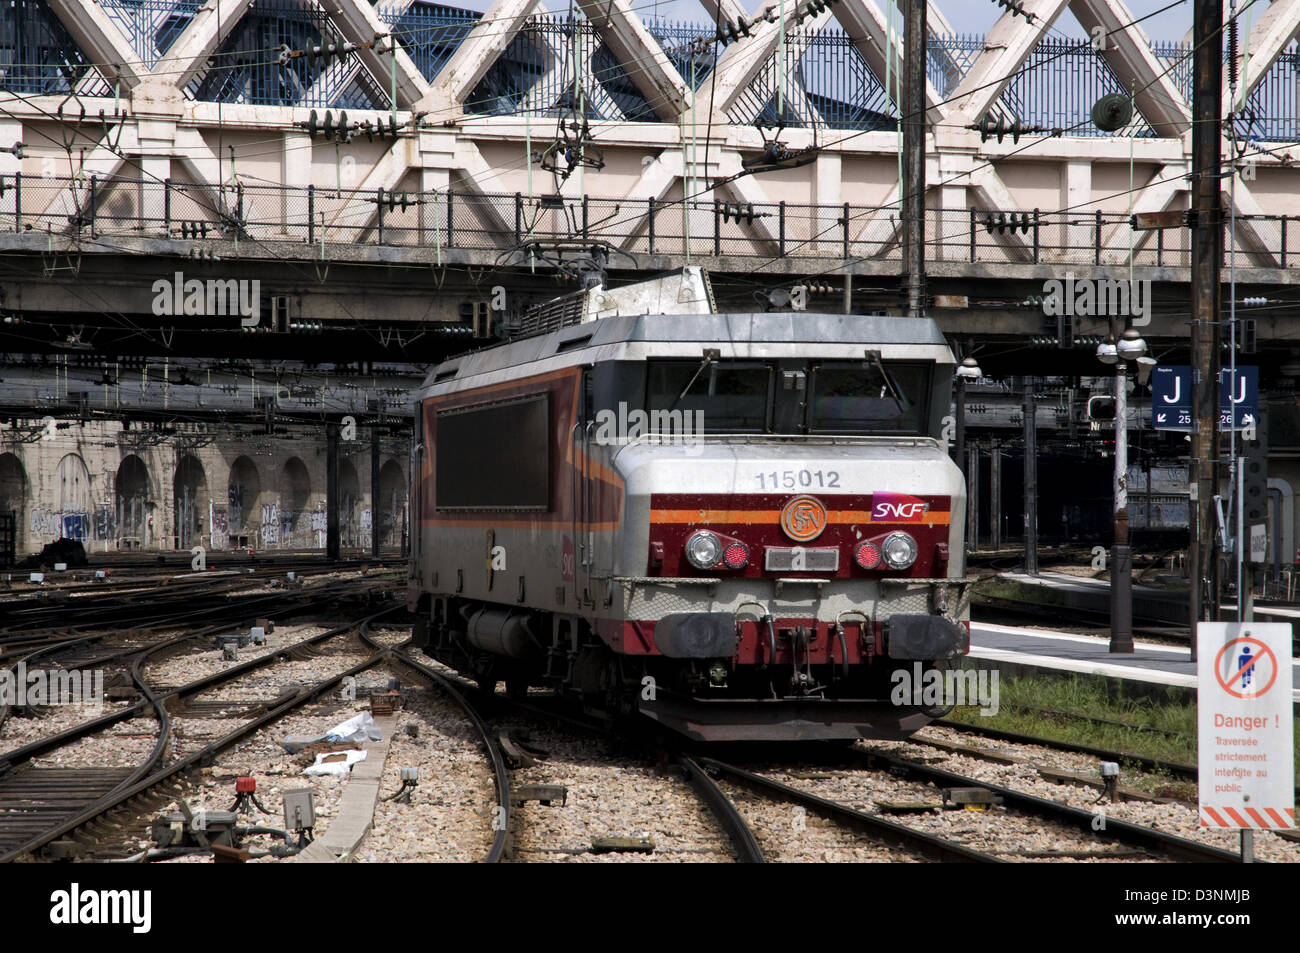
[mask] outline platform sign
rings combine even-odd
[[[1190,430],[1192,423],[1192,381],[1191,368],[1187,366],[1159,365],[1153,368],[1150,381],[1152,393],[1152,424],[1155,429]]]
[[[1152,426],[1156,429],[1191,431],[1193,423],[1192,390],[1192,368],[1188,366],[1160,365],[1153,368],[1151,377],[1152,401]],[[1234,377],[1232,369],[1223,367],[1220,371],[1219,404],[1219,426],[1223,429],[1244,429],[1258,421],[1258,367],[1238,366]]]
[[[1234,379],[1232,368],[1223,368],[1220,372],[1220,428],[1239,430],[1255,425],[1259,417],[1259,405],[1258,368],[1253,366],[1237,366]]]
[[[1287,623],[1197,623],[1198,670],[1199,825],[1219,829],[1287,829],[1296,827],[1293,749],[1291,626]]]

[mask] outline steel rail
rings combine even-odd
[[[851,808],[843,804],[823,798],[812,793],[710,758],[701,758],[705,770],[713,769],[726,774],[748,787],[807,807],[838,822],[854,826],[864,831],[874,840],[915,852],[931,860],[945,862],[1006,863],[1003,859],[929,833]]]
[[[700,765],[697,761],[688,755],[682,754],[678,758],[693,788],[708,807],[723,830],[731,840],[739,863],[767,863],[766,859],[752,830],[733,802]],[[706,764],[715,763],[705,759]]]
[[[137,659],[132,675],[146,697],[138,708],[154,707],[159,723],[158,743],[138,769],[107,793],[87,806],[77,815],[0,856],[0,863],[10,862],[33,851],[94,820],[110,810],[181,772],[195,766],[207,766],[216,754],[286,713],[325,692],[348,676],[359,673],[383,660],[383,653],[376,653],[354,666],[298,692],[259,716],[188,756],[164,768],[153,770],[165,755],[170,734],[170,716],[166,709],[167,700],[197,692],[252,670],[271,664],[284,654],[357,629],[363,629],[376,618],[398,610],[400,605],[392,605],[363,619],[281,648],[256,659],[200,679],[180,688],[158,695],[148,686],[139,670],[143,658]],[[151,648],[145,655],[164,647],[160,645]]]
[[[1177,860],[1195,862],[1240,863],[1238,854],[1157,830],[1153,828],[1106,816],[1104,829],[1094,829],[1096,813],[1011,788],[972,778],[877,751],[854,749],[842,753],[874,770],[884,769],[895,775],[944,787],[979,787],[998,795],[1008,808],[1080,830],[1089,836],[1137,847]]]
[[[512,816],[512,794],[509,773],[499,745],[475,706],[462,693],[451,679],[393,646],[382,646],[381,653],[385,658],[401,662],[424,676],[449,698],[462,708],[478,733],[491,765],[497,802],[493,811],[493,828],[495,832],[492,846],[484,859],[484,863],[497,863],[504,857]],[[379,642],[366,639],[372,646],[380,646]]]

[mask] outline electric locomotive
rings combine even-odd
[[[970,647],[964,541],[966,485],[940,439],[949,409],[954,357],[934,322],[926,319],[791,312],[715,314],[706,275],[688,268],[679,276],[610,291],[592,287],[537,313],[532,335],[445,361],[433,369],[418,394],[418,432],[412,491],[414,535],[408,594],[423,650],[492,689],[503,679],[510,694],[545,685],[609,716],[637,713],[700,740],[902,738],[937,715],[899,685],[960,658]]]

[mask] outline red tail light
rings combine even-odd
[[[858,545],[855,551],[855,561],[861,568],[869,570],[876,569],[881,563],[881,553],[878,547],[870,542],[863,542]]]
[[[724,549],[723,562],[729,569],[743,569],[748,563],[749,555],[747,547],[743,543],[737,542],[732,542]]]

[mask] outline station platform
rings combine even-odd
[[[1194,700],[1197,687],[1196,663],[1191,660],[1189,647],[1161,645],[1136,640],[1133,654],[1111,654],[1107,638],[1079,635],[979,622],[977,609],[971,624],[971,649],[968,657],[978,664],[997,668],[1005,677],[1050,672],[1062,675],[1076,674],[1097,675],[1123,683],[1122,694],[1139,696],[1161,692],[1176,695],[1190,694]],[[1300,662],[1292,661],[1293,686],[1300,686]],[[1300,690],[1293,690],[1293,702],[1300,703]]]
[[[1003,572],[998,576],[1007,597],[1040,605],[1109,616],[1110,581],[1048,571],[1034,575],[1018,572]],[[1186,626],[1188,617],[1187,593],[1185,589],[1148,586],[1135,583],[1132,588],[1134,620]],[[1300,624],[1300,607],[1257,604],[1252,611],[1256,620]],[[1221,606],[1221,619],[1235,619],[1235,602],[1224,602]],[[1296,630],[1295,635],[1300,638],[1300,630]]]
[[[1035,575],[1019,572],[1003,572],[998,574],[998,580],[1005,588],[1006,595],[1011,598],[1090,613],[1109,613],[1109,580],[1044,571]],[[1131,587],[1134,618],[1172,624],[1186,624],[1188,616],[1187,596],[1185,590],[1160,588],[1136,583]]]

